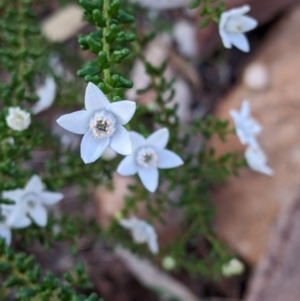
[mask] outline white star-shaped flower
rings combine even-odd
[[[82,110],[61,116],[57,121],[58,124],[68,131],[78,134],[84,134],[81,144],[81,157],[85,163],[92,163],[100,157],[109,146],[118,153],[123,155],[127,155],[131,154],[132,150],[130,139],[127,130],[122,126],[129,122],[135,112],[136,106],[135,102],[126,100],[110,103],[106,96],[103,93],[96,85],[90,82],[87,86],[85,94],[85,106],[86,110]]]
[[[137,219],[136,217],[132,217],[129,219],[122,219],[118,222],[122,227],[130,230],[134,241],[139,244],[143,243],[147,243],[148,246],[150,250],[153,254],[157,254],[158,253],[158,249],[157,236],[155,231],[152,225],[143,220]]]
[[[150,135],[147,139],[135,132],[129,132],[133,150],[132,155],[126,156],[120,163],[116,171],[121,175],[126,176],[130,176],[136,174],[137,172],[145,188],[152,192],[156,190],[158,186],[158,181],[159,177],[158,168],[165,169],[177,167],[183,164],[182,160],[178,155],[171,151],[166,149],[165,148],[169,139],[169,132],[167,128],[163,128]]]
[[[256,136],[261,132],[262,128],[260,124],[250,116],[250,105],[248,101],[244,100],[240,111],[232,110],[229,112],[234,121],[237,135],[239,138],[241,143],[245,145],[246,144],[248,144],[255,148],[256,147],[258,147],[258,143],[256,139]]]
[[[250,49],[248,40],[244,33],[249,31],[253,29],[257,26],[258,22],[254,18],[247,16],[243,15],[250,11],[250,5],[244,5],[244,6],[226,11],[222,13],[219,25],[219,31],[223,44],[225,48],[231,48],[233,45],[242,51],[249,52]]]
[[[16,131],[22,131],[28,128],[31,122],[31,120],[30,113],[27,112],[23,110],[19,107],[10,107],[8,110],[8,114],[6,117],[6,122],[8,126],[12,129]]]
[[[33,175],[27,183],[24,189],[18,189],[10,191],[4,191],[2,194],[3,197],[15,201],[15,209],[9,217],[9,222],[13,227],[20,228],[19,223],[29,215],[34,221],[38,226],[43,227],[47,224],[47,211],[45,206],[50,206],[55,204],[60,201],[63,197],[62,193],[56,192],[44,191],[44,185],[40,178],[36,175]]]
[[[268,165],[267,167],[267,158],[265,154],[262,149],[258,146],[256,147],[248,146],[245,152],[245,157],[250,168],[255,171],[271,176],[272,176],[274,172],[273,171]]]

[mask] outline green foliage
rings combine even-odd
[[[202,28],[206,27],[211,21],[218,23],[219,23],[221,14],[225,11],[225,2],[220,0],[193,0],[189,5],[189,9],[194,9],[200,6],[201,4],[201,8],[199,13],[202,18],[202,20],[199,25]]]
[[[23,253],[14,253],[11,249],[6,247],[4,241],[0,239],[0,264],[1,280],[0,294],[1,300],[7,300],[8,296],[14,300],[23,301],[46,301],[50,300],[71,301],[104,301],[98,298],[96,294],[93,293],[88,296],[86,295],[77,293],[76,288],[81,290],[86,288],[90,289],[92,285],[89,281],[82,262],[78,262],[73,272],[64,274],[62,279],[58,278],[51,272],[43,273],[41,266],[36,263],[34,256]]]
[[[96,30],[87,35],[79,37],[79,44],[82,50],[89,50],[98,56],[95,61],[89,62],[81,69],[77,72],[78,76],[83,77],[86,82],[92,82],[98,85],[99,88],[112,99],[117,100],[122,94],[123,88],[127,89],[132,87],[133,83],[123,75],[119,74],[116,70],[115,65],[123,62],[131,51],[123,46],[127,43],[132,42],[136,40],[136,34],[126,32],[126,27],[135,20],[133,16],[124,11],[119,0],[113,0],[111,3],[107,0],[98,0],[94,1],[86,0],[80,0],[79,3],[83,8],[86,19],[92,24],[96,26]]]

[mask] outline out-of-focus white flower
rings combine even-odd
[[[258,22],[254,18],[247,16],[243,15],[250,11],[250,5],[245,5],[240,7],[229,10],[222,13],[219,25],[219,31],[223,44],[225,48],[231,48],[233,45],[242,51],[249,52],[250,49],[248,40],[244,33],[249,31],[253,29],[257,26]]]
[[[182,160],[178,155],[171,151],[166,149],[165,148],[169,139],[169,132],[167,128],[163,128],[150,135],[147,139],[135,132],[130,132],[130,137],[132,144],[133,151],[132,155],[126,156],[120,163],[117,169],[118,173],[124,176],[129,176],[137,173],[146,189],[153,193],[157,189],[159,176],[158,168],[165,169],[177,167],[183,164]]]
[[[227,263],[222,265],[222,272],[223,276],[228,277],[236,276],[241,274],[244,272],[245,268],[244,264],[238,259],[237,258],[233,258]]]
[[[90,82],[86,88],[85,97],[85,106],[86,110],[82,110],[61,116],[57,121],[60,126],[69,131],[78,134],[84,134],[81,144],[81,157],[86,164],[96,161],[104,152],[107,148],[109,146],[118,153],[125,155],[131,154],[132,148],[129,136],[127,131],[123,125],[129,122],[135,112],[136,106],[135,102],[126,100],[110,103],[106,96],[103,93],[96,85]]]
[[[56,94],[56,84],[53,77],[48,76],[45,81],[44,85],[37,89],[36,93],[39,98],[39,99],[33,106],[31,110],[33,114],[37,114],[49,108],[53,104]]]
[[[272,176],[274,172],[273,171],[268,165],[267,167],[267,158],[265,154],[261,148],[259,146],[257,147],[248,146],[246,149],[245,153],[245,157],[250,168],[255,171],[271,176]]]
[[[176,262],[174,258],[170,256],[167,256],[163,258],[162,263],[163,268],[168,271],[174,270],[176,266]]]
[[[258,91],[262,91],[269,87],[270,81],[270,75],[266,65],[262,63],[258,62],[254,62],[249,65],[245,70],[243,76],[243,81],[247,87],[253,90]]]
[[[6,142],[10,145],[14,145],[15,143],[15,141],[13,137],[8,137],[6,140]]]
[[[132,236],[134,241],[139,244],[143,243],[147,243],[148,246],[150,250],[153,254],[157,254],[158,252],[157,236],[155,231],[152,225],[143,220],[138,219],[135,217],[133,217],[129,219],[123,219],[119,220],[119,224],[123,227],[131,231]]]
[[[117,153],[110,147],[108,147],[104,152],[102,156],[102,159],[108,161],[113,160],[117,155]]]
[[[237,135],[239,138],[242,144],[246,144],[250,145],[255,148],[256,147],[258,147],[258,143],[256,139],[256,136],[260,133],[262,129],[260,124],[250,116],[250,105],[248,101],[244,100],[240,111],[232,110],[229,112],[234,121]]]
[[[21,109],[19,108],[21,107],[10,107],[8,111],[8,115],[6,117],[6,122],[9,127],[14,130],[18,131],[22,131],[28,128],[31,122],[31,120],[30,113],[27,112]]]
[[[60,201],[63,197],[62,193],[56,192],[44,191],[44,185],[38,175],[33,175],[27,183],[24,189],[18,189],[10,191],[4,191],[2,194],[3,197],[15,201],[14,210],[9,214],[8,221],[11,226],[16,228],[20,228],[20,224],[29,223],[26,219],[28,214],[34,221],[38,226],[43,227],[47,224],[47,211],[45,206],[50,206],[55,204]]]
[[[198,53],[197,49],[196,36],[196,29],[194,25],[193,25],[189,22],[185,20],[183,20],[175,23],[173,31],[173,35],[176,42],[177,42],[180,53],[189,58],[193,58],[197,56]]]

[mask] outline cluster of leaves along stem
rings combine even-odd
[[[202,20],[199,25],[202,28],[206,27],[211,21],[218,23],[219,23],[221,14],[224,12],[225,8],[225,2],[221,0],[193,0],[189,5],[189,9],[194,9],[200,6],[201,6],[201,8],[199,12],[199,14],[202,18]]]
[[[123,89],[131,88],[134,84],[127,78],[118,72],[115,66],[122,63],[126,57],[130,54],[130,49],[123,46],[137,39],[135,34],[126,32],[126,28],[130,23],[134,22],[134,17],[121,8],[121,0],[114,0],[110,2],[109,0],[79,0],[80,5],[83,7],[86,19],[92,24],[96,26],[96,30],[85,36],[79,37],[79,42],[81,49],[88,50],[97,55],[97,59],[88,63],[76,73],[83,78],[87,82],[92,82],[98,85],[98,87],[114,101],[119,100]]]

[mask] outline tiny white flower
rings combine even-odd
[[[81,157],[85,163],[91,163],[97,160],[109,146],[115,151],[123,155],[127,155],[132,152],[132,148],[129,136],[127,131],[123,125],[127,123],[132,117],[136,108],[136,102],[125,100],[111,103],[99,88],[94,84],[90,82],[87,86],[85,94],[85,106],[86,110],[82,110],[61,116],[57,121],[58,124],[68,131],[78,134],[84,134],[81,144]]]
[[[157,236],[155,231],[152,225],[143,220],[137,219],[136,217],[132,217],[129,219],[123,219],[119,220],[119,224],[124,228],[130,230],[134,241],[135,242],[139,244],[143,243],[147,243],[148,246],[150,250],[153,254],[157,254],[158,252]]]
[[[256,139],[256,136],[260,133],[262,129],[260,124],[250,116],[250,105],[248,101],[244,100],[240,111],[232,110],[229,112],[234,121],[237,135],[239,138],[241,143],[245,145],[246,144],[248,144],[255,148],[256,147],[258,147],[258,143]]]
[[[258,22],[254,18],[247,16],[243,15],[250,11],[250,5],[245,5],[240,7],[229,10],[222,13],[219,25],[219,31],[223,44],[225,48],[231,48],[233,45],[242,51],[247,52],[250,50],[249,43],[244,33],[249,31],[253,29],[257,26]]]
[[[236,276],[241,274],[244,272],[245,268],[244,264],[238,259],[237,258],[233,258],[227,263],[222,265],[222,272],[223,276],[228,277]]]
[[[21,109],[19,108],[21,107],[10,107],[8,111],[8,115],[6,117],[6,122],[9,127],[14,130],[18,131],[22,131],[28,128],[31,122],[31,120],[30,113],[27,112]]]
[[[53,77],[48,76],[45,81],[44,85],[43,85],[38,89],[37,89],[36,93],[39,98],[39,99],[30,110],[34,113],[32,114],[37,114],[49,108],[53,103],[55,98],[56,92],[56,84]]]
[[[120,163],[116,171],[121,175],[126,176],[130,176],[137,173],[146,189],[153,193],[157,189],[159,176],[158,168],[165,169],[177,167],[183,164],[182,160],[178,155],[171,151],[166,149],[165,148],[169,139],[169,132],[167,128],[163,128],[150,135],[147,139],[135,132],[129,132],[133,150],[132,155],[126,156]]]
[[[27,183],[24,189],[18,189],[10,191],[5,191],[1,194],[5,198],[10,199],[15,201],[15,209],[13,213],[9,216],[9,222],[12,227],[20,228],[19,223],[24,223],[23,219],[28,215],[29,215],[38,226],[43,227],[47,224],[47,211],[45,206],[50,206],[55,204],[60,201],[63,197],[62,193],[56,192],[44,191],[44,185],[38,175],[33,175]]]
[[[259,146],[257,147],[248,146],[246,149],[245,153],[245,157],[250,168],[255,171],[271,176],[272,176],[274,172],[273,171],[268,165],[267,167],[267,158],[265,154],[261,148]]]

